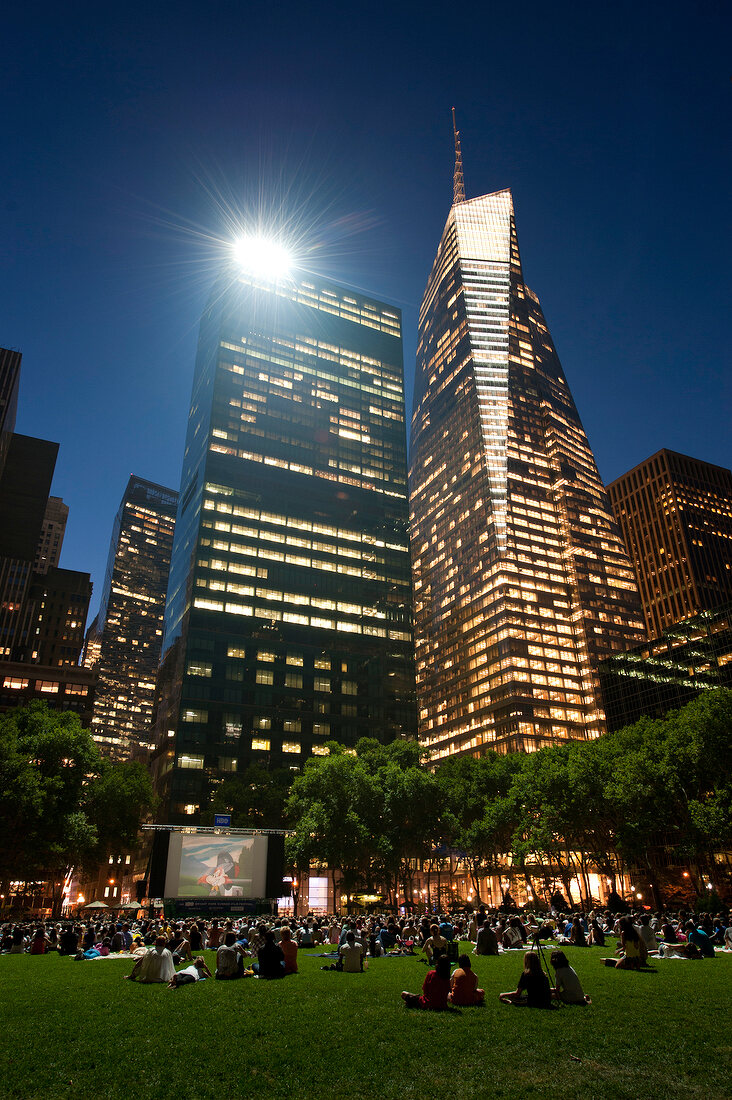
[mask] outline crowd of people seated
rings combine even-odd
[[[507,913],[481,905],[477,911],[440,915],[324,916],[222,919],[196,918],[178,922],[158,917],[131,922],[124,919],[6,924],[0,931],[0,953],[37,955],[55,952],[82,960],[121,955],[135,959],[129,978],[140,983],[166,983],[173,988],[209,977],[228,981],[254,975],[270,980],[298,973],[298,951],[305,949],[334,958],[327,968],[353,974],[363,970],[369,958],[417,954],[430,966],[421,993],[402,993],[408,1007],[430,1008],[482,1004],[485,997],[463,946],[469,941],[474,955],[491,956],[510,951],[524,952],[524,969],[515,990],[499,995],[506,1004],[545,1007],[552,999],[579,1004],[588,1003],[578,977],[562,948],[605,947],[609,936],[617,941],[616,955],[604,959],[605,965],[627,970],[644,968],[650,959],[677,956],[689,958],[713,957],[716,949],[732,951],[732,913],[694,915],[690,911],[617,913],[599,909],[586,913]],[[545,943],[556,975],[553,985],[541,969],[536,948]],[[216,950],[216,967],[212,975],[199,952]]]

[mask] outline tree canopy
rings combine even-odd
[[[57,874],[67,867],[89,865],[105,858],[110,849],[134,846],[141,821],[154,807],[152,784],[146,767],[135,762],[114,765],[102,758],[88,730],[83,728],[76,714],[51,710],[45,703],[35,702],[5,714],[0,720],[0,877],[27,881]]]

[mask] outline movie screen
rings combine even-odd
[[[200,898],[236,898],[247,899],[260,898],[265,895],[268,838],[264,836],[193,836],[173,834],[170,840],[165,888],[165,897]]]

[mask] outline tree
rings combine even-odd
[[[520,766],[521,759],[518,754],[506,755],[490,752],[479,758],[465,755],[448,760],[437,770],[437,780],[444,798],[443,838],[446,843],[462,852],[478,901],[480,901],[480,879],[502,871],[504,858],[510,851],[511,838],[515,825],[515,804],[511,794],[514,776]]]
[[[102,759],[90,734],[73,713],[50,710],[45,703],[37,702],[10,712],[0,720],[0,879],[40,880],[49,876],[54,884],[68,867],[88,865],[105,857],[110,848],[133,843],[142,818],[153,809],[154,799],[149,773],[139,764],[113,765]]]
[[[285,808],[293,773],[288,769],[277,769],[270,771],[257,764],[251,764],[248,768],[226,780],[214,791],[210,805],[211,813],[231,813],[236,827],[282,828],[285,820]]]
[[[357,885],[373,885],[374,828],[378,815],[379,793],[374,779],[360,758],[349,754],[336,742],[328,742],[329,756],[311,757],[306,763],[303,772],[294,779],[286,807],[287,819],[295,834],[286,840],[286,858],[302,873],[315,859],[331,868],[335,898],[335,871],[340,872],[347,895],[351,894]]]

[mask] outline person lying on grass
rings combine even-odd
[[[555,973],[555,985],[551,990],[551,996],[567,1004],[579,1004],[583,1005],[592,1003],[590,997],[584,994],[578,975],[572,967],[563,951],[556,950],[551,953],[550,961]]]
[[[448,1006],[448,999],[450,992],[450,963],[446,957],[440,956],[437,960],[435,969],[429,970],[425,976],[421,995],[404,991],[400,994],[407,1006],[413,1008],[437,1010],[445,1010]]]
[[[478,987],[477,975],[472,971],[471,960],[467,954],[463,954],[458,957],[458,967],[452,972],[448,1002],[453,1005],[464,1007],[479,1005],[483,1005],[485,1000],[485,991]]]
[[[524,956],[524,968],[519,980],[516,990],[499,994],[499,1000],[503,1003],[518,1006],[523,1006],[546,1009],[551,1008],[551,989],[549,981],[542,969],[538,954],[533,951],[527,951]]]
[[[206,964],[202,956],[199,956],[192,965],[181,970],[174,974],[168,984],[168,988],[176,989],[185,984],[195,983],[207,977],[212,977],[211,973]]]

